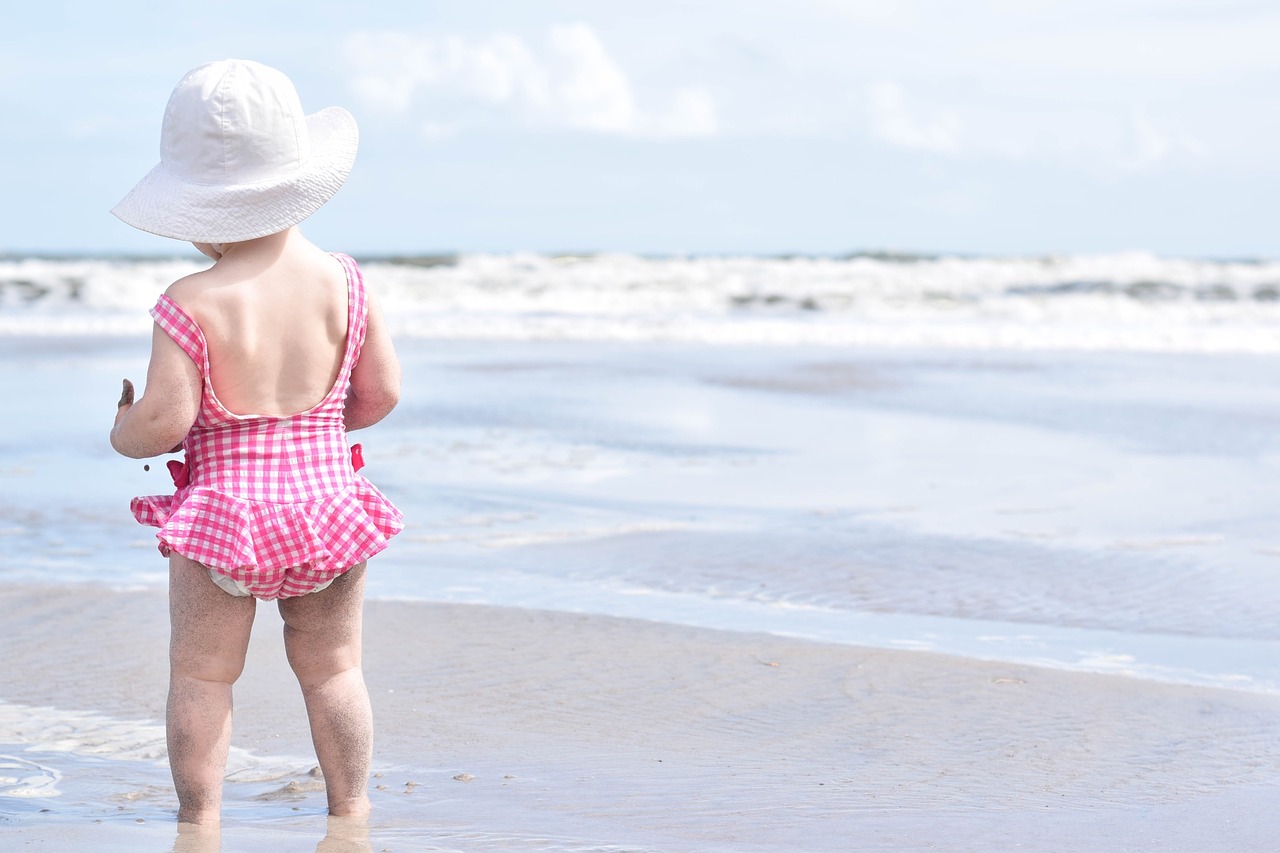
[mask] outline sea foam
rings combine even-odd
[[[0,701],[0,744],[21,744],[26,750],[46,754],[62,753],[164,765],[168,762],[165,727],[158,722],[143,720],[123,720],[95,712],[71,710],[47,706],[38,707]],[[227,780],[240,782],[269,781],[306,773],[314,764],[314,760],[284,756],[262,756],[233,746],[229,752],[226,775]],[[0,796],[56,796],[59,776],[57,770],[18,756],[0,756]]]
[[[1280,263],[1173,259],[1133,252],[1024,258],[855,256],[843,258],[682,257],[646,258],[632,255],[554,256],[532,254],[466,255],[445,259],[365,260],[366,281],[380,298],[393,334],[406,337],[489,340],[667,341],[719,345],[796,345],[1218,352],[1274,352],[1280,349]],[[204,267],[193,260],[0,259],[0,335],[143,335],[150,326],[147,309],[169,282]]]

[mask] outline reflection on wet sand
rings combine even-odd
[[[368,818],[332,817],[327,818],[326,833],[315,848],[316,853],[371,853],[372,849],[369,837]],[[199,825],[179,822],[172,853],[222,853],[220,825]]]

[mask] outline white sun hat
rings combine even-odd
[[[339,190],[352,168],[358,144],[358,130],[352,114],[337,106],[305,116],[293,83],[281,72],[256,62],[230,59],[205,64],[187,73],[170,96],[161,128],[160,164],[150,171],[111,212],[129,225],[151,233],[190,242],[231,243],[277,233],[307,218]]]

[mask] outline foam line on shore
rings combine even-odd
[[[166,733],[163,724],[148,720],[127,720],[92,711],[72,710],[50,706],[34,706],[0,700],[0,744],[18,744],[28,751],[54,754],[61,753],[129,761],[141,761],[156,765],[167,765]],[[233,746],[228,755],[226,779],[233,782],[264,782],[306,773],[314,764],[314,760],[281,756],[264,756]],[[0,796],[56,796],[57,771],[19,757],[0,756],[1,763],[5,759],[31,766],[27,769],[38,775],[45,775],[48,780],[21,786],[45,793],[27,793],[0,788]],[[0,775],[9,775],[4,764],[0,763]]]

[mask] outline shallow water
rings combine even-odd
[[[427,381],[413,389],[398,420],[368,443],[382,456],[388,493],[429,496],[397,548],[370,577],[373,594],[583,610],[716,627],[768,630],[847,643],[923,648],[974,656],[1273,691],[1280,687],[1274,612],[1280,601],[1280,543],[1265,511],[1277,495],[1277,367],[1258,357],[884,352],[772,351],[666,347],[437,345],[409,356]]]
[[[749,817],[755,792],[742,791],[742,799],[721,806],[753,826],[751,840],[718,842],[717,804],[704,801],[716,791],[724,797],[723,779],[699,779],[699,774],[715,776],[714,768],[684,768],[675,779],[663,773],[615,778],[616,768],[607,757],[597,766],[587,763],[472,760],[466,772],[437,768],[375,767],[369,793],[374,811],[368,823],[327,818],[323,784],[307,772],[287,769],[292,759],[255,755],[256,772],[227,774],[220,831],[200,832],[175,825],[176,797],[164,763],[93,754],[80,747],[0,743],[0,837],[34,850],[97,849],[135,853],[354,853],[365,851],[552,851],[556,853],[638,853],[694,847],[709,851],[792,849],[842,850],[843,840],[807,840],[818,828],[790,793],[759,809],[766,814]],[[672,789],[684,789],[693,800],[680,815],[670,813]],[[30,787],[8,786],[5,774],[22,775]]]
[[[407,529],[371,567],[369,592],[374,597],[473,602],[630,616],[709,627],[771,631],[844,643],[901,647],[1269,692],[1280,690],[1280,537],[1265,510],[1280,498],[1280,366],[1261,356],[941,352],[533,343],[431,343],[409,340],[400,344],[407,379],[403,404],[385,423],[363,435],[368,476],[406,511]],[[155,586],[165,581],[151,531],[132,524],[127,498],[166,489],[166,472],[115,456],[104,441],[120,375],[142,375],[146,342],[131,339],[1,340],[0,379],[15,412],[0,424],[1,580]]]
[[[976,658],[1280,694],[1280,538],[1266,510],[1280,495],[1280,365],[1259,356],[890,351],[554,343],[436,343],[408,340],[399,343],[406,374],[404,402],[386,423],[362,435],[368,476],[403,508],[409,526],[369,570],[370,597],[482,603],[623,616],[713,628],[783,634],[843,644],[931,650]],[[658,774],[609,779],[616,768],[474,761],[464,768],[375,766],[375,818],[366,836],[331,830],[309,761],[290,756],[235,755],[221,839],[178,836],[159,723],[0,705],[9,741],[0,756],[0,832],[51,850],[84,829],[83,844],[132,851],[547,850],[551,851],[817,849],[811,793],[738,790],[714,768],[682,767],[679,790],[698,802],[683,815],[671,815],[672,788]],[[0,424],[0,581],[162,588],[166,572],[150,531],[131,522],[128,498],[166,489],[165,470],[115,456],[105,441],[121,377],[144,375],[147,342],[135,338],[0,339],[0,381],[8,415]],[[915,837],[901,798],[897,809],[858,816],[883,839]],[[991,850],[989,829],[957,816],[955,849]],[[745,813],[758,838],[725,840],[714,835],[724,815]],[[1249,788],[1243,794],[1269,804],[1275,791]],[[1170,781],[1204,787],[1207,778]]]

